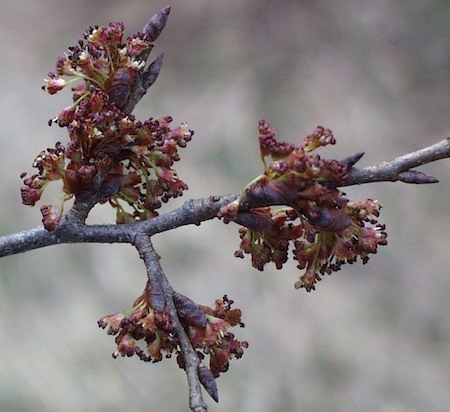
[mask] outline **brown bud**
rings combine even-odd
[[[317,209],[318,213],[313,216],[307,216],[312,224],[319,227],[322,230],[333,232],[339,232],[347,228],[351,223],[351,218],[340,209],[332,209],[318,205]]]
[[[218,402],[218,390],[216,382],[213,374],[210,369],[205,366],[201,364],[198,369],[199,378],[200,382],[212,399]]]
[[[253,208],[277,205],[288,205],[293,201],[297,199],[298,195],[297,191],[291,188],[285,184],[277,180],[270,179],[264,176],[263,176],[245,189],[244,193],[240,197],[239,204],[240,210],[248,210]]]
[[[149,65],[149,67],[145,70],[143,78],[143,86],[146,90],[147,89],[155,82],[159,74],[162,67],[164,55],[164,53],[161,53],[161,54],[157,56],[155,60]]]
[[[269,215],[257,209],[251,211],[247,211],[239,212],[235,219],[235,222],[252,230],[264,232],[271,231],[275,225],[274,222]]]
[[[161,285],[154,279],[152,278],[148,280],[146,287],[146,298],[148,303],[151,308],[158,312],[162,312],[166,306],[166,302]]]
[[[59,227],[60,222],[62,215],[60,211],[56,206],[52,205],[43,205],[40,210],[43,217],[42,221],[45,228],[47,230],[50,232],[53,231]]]
[[[107,199],[113,196],[119,192],[122,187],[123,183],[123,176],[120,174],[109,174],[104,180],[101,185],[97,192],[99,199]]]
[[[114,72],[112,74],[108,79],[105,84],[105,89],[109,96],[109,100],[116,105],[117,108],[121,109],[125,106],[128,101],[130,94],[131,88],[136,74],[132,72],[129,68],[125,67],[121,67]]]
[[[421,184],[435,183],[439,182],[439,180],[432,176],[426,174],[422,172],[414,170],[407,170],[409,171],[402,172],[398,174],[398,179],[401,181],[406,183]]]
[[[71,169],[68,167],[66,171],[63,179],[64,181],[64,190],[66,193],[73,194],[77,194],[81,188],[81,179],[79,175],[77,174],[76,170]]]
[[[157,39],[165,26],[170,12],[170,6],[167,6],[153,16],[143,29],[144,33],[148,35],[150,40],[153,41]]]
[[[364,154],[364,152],[360,152],[349,156],[341,160],[340,163],[341,163],[347,166],[348,168],[349,169],[355,165],[362,157]]]
[[[197,326],[202,328],[206,327],[207,320],[205,314],[201,310],[198,304],[197,304],[189,298],[179,293],[174,292],[173,299],[178,314],[182,323],[187,326]]]

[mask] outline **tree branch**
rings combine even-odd
[[[163,232],[182,226],[193,224],[198,225],[202,222],[212,219],[216,216],[221,207],[231,202],[238,197],[238,193],[224,196],[212,196],[204,199],[188,200],[180,207],[170,212],[141,223],[117,225],[86,225],[68,220],[52,233],[41,227],[36,228],[5,236],[0,237],[0,257],[12,255],[56,244],[71,243],[134,243],[137,234],[146,234],[151,235]]]
[[[66,224],[51,233],[42,227],[36,228],[5,236],[0,237],[0,257],[21,253],[40,248],[57,244],[72,243],[132,243],[133,235],[129,228],[116,225],[95,225],[73,224]]]
[[[21,253],[39,248],[62,243],[133,243],[138,234],[152,235],[163,232],[182,226],[193,224],[198,225],[202,222],[212,219],[216,216],[220,208],[235,200],[239,195],[235,193],[223,196],[213,196],[206,198],[186,201],[182,206],[172,211],[141,223],[118,225],[86,225],[82,223],[86,213],[91,207],[91,202],[83,209],[81,218],[76,217],[78,212],[72,209],[68,212],[67,217],[58,229],[53,232],[48,232],[42,227],[0,237],[0,257]],[[446,138],[436,144],[402,156],[390,161],[359,169],[354,167],[350,168],[348,180],[336,186],[346,186],[387,181],[393,182],[398,181],[409,183],[430,183],[437,182],[437,179],[410,169],[425,164],[450,157],[450,138]],[[404,178],[413,172],[412,179]],[[258,206],[271,206],[267,204]]]
[[[176,336],[178,338],[183,357],[185,361],[185,370],[187,375],[189,390],[190,407],[193,412],[206,412],[207,408],[206,404],[203,400],[198,371],[199,369],[200,361],[179,319],[176,307],[173,299],[174,291],[163,271],[159,262],[159,258],[152,244],[150,237],[144,234],[140,234],[136,237],[135,246],[144,262],[146,267],[148,278],[150,282],[157,282],[162,289],[168,311],[171,317]]]
[[[183,206],[166,214],[144,222],[142,224],[141,231],[147,234],[151,235],[167,231],[182,226],[193,224],[199,226],[202,222],[215,218],[220,208],[232,202],[238,197],[238,193],[219,196],[211,196],[207,198],[190,200],[186,201]]]

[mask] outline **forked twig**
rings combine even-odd
[[[185,363],[185,370],[187,375],[189,390],[189,401],[191,410],[197,412],[207,412],[207,407],[202,396],[201,386],[198,373],[200,361],[179,319],[176,307],[173,300],[174,292],[159,262],[159,258],[152,244],[150,237],[144,234],[140,234],[135,241],[135,246],[144,262],[146,267],[148,277],[150,282],[157,282],[162,289],[168,311],[170,313],[171,319],[181,350]]]

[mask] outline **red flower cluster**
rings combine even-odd
[[[162,360],[164,353],[167,358],[176,352],[178,365],[184,369],[185,365],[178,338],[175,334],[172,320],[167,308],[165,300],[158,288],[148,283],[146,290],[135,302],[131,309],[123,313],[118,313],[103,317],[98,323],[101,328],[108,328],[108,334],[116,336],[117,350],[112,356],[124,356],[130,357],[136,354],[141,360],[157,362]],[[202,359],[209,355],[209,367],[213,378],[218,377],[221,372],[227,372],[232,357],[239,358],[243,355],[243,350],[248,347],[248,342],[236,340],[234,334],[228,331],[233,327],[238,326],[243,327],[240,310],[231,308],[233,301],[224,296],[221,300],[216,300],[213,306],[209,307],[197,304],[185,296],[175,292],[174,301],[179,318],[193,347],[198,351],[198,355]],[[139,346],[138,341],[144,342],[145,350]]]
[[[265,264],[273,261],[279,270],[287,260],[290,246],[294,249],[294,259],[298,261],[298,269],[305,269],[305,273],[294,286],[298,288],[304,287],[308,291],[315,289],[315,284],[323,274],[339,270],[342,264],[356,262],[358,255],[365,264],[370,253],[376,253],[378,245],[387,245],[385,226],[377,223],[380,207],[377,202],[370,199],[361,202],[348,200],[335,186],[344,182],[348,175],[349,164],[334,160],[322,159],[319,155],[309,153],[319,147],[336,143],[332,131],[319,126],[298,145],[278,141],[274,129],[262,119],[259,124],[261,154],[265,167],[264,174],[252,181],[244,190],[237,200],[221,209],[218,216],[226,223],[233,221],[245,226],[239,230],[241,241],[240,247],[234,256],[243,258],[245,254],[250,254],[254,268],[263,270]],[[271,162],[265,161],[268,156]]]
[[[32,206],[39,200],[49,181],[62,180],[64,196],[63,202],[74,196],[78,198],[96,194],[98,201],[110,203],[117,211],[117,223],[133,222],[147,219],[157,215],[156,209],[171,198],[182,195],[187,186],[177,175],[172,166],[179,159],[178,148],[183,148],[191,140],[193,133],[186,124],[171,129],[172,117],[152,118],[143,122],[135,120],[127,106],[136,80],[144,78],[150,83],[156,79],[162,64],[162,55],[146,68],[146,60],[155,40],[164,25],[156,25],[150,33],[138,32],[122,43],[124,25],[118,21],[105,26],[92,28],[85,33],[83,40],[58,59],[55,72],[50,73],[44,88],[48,93],[53,94],[80,80],[72,89],[74,103],[51,121],[68,130],[69,142],[64,146],[59,142],[54,149],[41,152],[36,158],[33,165],[39,172],[29,176],[22,174],[25,183],[21,190],[23,203]],[[62,204],[57,206],[48,205],[42,208],[44,226],[49,230],[54,230],[58,225],[62,215]],[[125,211],[124,204],[131,206],[131,212]]]

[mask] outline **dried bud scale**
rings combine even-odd
[[[238,231],[241,241],[239,250],[234,253],[236,257],[243,258],[245,254],[250,254],[253,266],[261,271],[267,263],[273,262],[279,270],[288,259],[289,249],[293,249],[293,258],[298,261],[298,268],[306,271],[295,284],[296,288],[304,288],[308,291],[315,289],[315,284],[323,274],[339,270],[343,263],[354,263],[359,256],[363,263],[367,262],[371,253],[376,253],[378,245],[387,245],[385,227],[377,222],[380,206],[371,199],[361,202],[350,201],[334,186],[345,181],[348,175],[348,170],[363,156],[360,152],[341,161],[324,159],[312,152],[319,147],[336,143],[335,139],[330,129],[319,126],[298,145],[277,141],[275,129],[262,119],[259,124],[261,154],[265,169],[264,173],[247,185],[237,200],[221,209],[217,215],[226,223],[233,221],[244,226]],[[408,175],[405,179],[427,179],[421,175]]]

